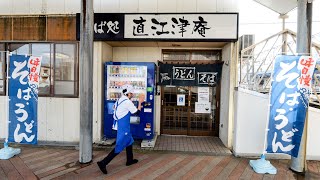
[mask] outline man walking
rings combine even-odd
[[[137,109],[131,100],[133,96],[133,92],[134,88],[130,85],[124,85],[122,92],[123,93],[122,97],[117,100],[114,106],[114,113],[113,115],[114,121],[112,129],[117,130],[116,147],[102,160],[97,162],[100,169],[104,174],[107,174],[106,166],[110,163],[113,158],[115,157],[122,151],[126,148],[127,161],[125,165],[129,166],[138,162],[138,160],[133,158],[132,145],[134,141],[130,129],[130,118],[131,114],[139,115],[141,110],[142,105],[141,105],[144,100],[144,96],[140,96],[139,99],[138,107]]]

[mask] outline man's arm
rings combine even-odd
[[[132,115],[136,115],[139,116],[140,113],[142,108],[142,104],[144,101],[144,95],[143,94],[139,96],[138,109],[137,107],[138,110]]]

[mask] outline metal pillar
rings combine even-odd
[[[300,55],[310,55],[311,49],[310,50],[311,44],[311,35],[312,13],[312,0],[298,0],[298,11],[297,32],[297,53]],[[306,164],[306,142],[307,138],[308,110],[307,113],[304,128],[303,134],[301,138],[301,141],[298,156],[297,158],[293,157],[291,157],[291,164],[290,168],[294,171],[298,172],[303,173],[305,172]]]
[[[287,33],[284,33],[282,36],[283,45],[282,46],[282,54],[285,54],[283,55],[287,54]],[[288,15],[284,14],[282,14],[278,17],[282,19],[282,31],[286,30],[285,29],[285,19],[288,18]]]
[[[88,163],[92,161],[92,148],[93,136],[92,132],[93,116],[93,92],[92,88],[93,84],[93,26],[94,15],[93,10],[93,0],[81,0],[80,30],[80,55],[79,59],[80,69],[80,132],[79,155],[79,163]]]

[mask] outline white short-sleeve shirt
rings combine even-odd
[[[136,107],[133,103],[128,97],[123,95],[119,100],[115,103],[114,108],[115,111],[114,112],[113,118],[117,120],[122,118],[128,114],[129,112],[129,110],[132,114],[137,112],[138,109]],[[117,108],[117,104],[118,102],[118,106]]]

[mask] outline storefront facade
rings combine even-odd
[[[235,83],[237,48],[236,44],[238,31],[237,29],[232,40],[222,37],[193,38],[187,35],[178,37],[173,35],[159,38],[135,38],[110,39],[103,37],[94,41],[94,49],[93,70],[94,74],[93,93],[93,141],[97,143],[103,140],[103,90],[104,86],[103,77],[103,63],[108,61],[119,62],[154,62],[158,65],[158,61],[174,64],[178,62],[196,67],[202,65],[220,63],[222,64],[219,84],[208,87],[209,101],[212,113],[195,116],[195,104],[198,99],[197,95],[202,86],[192,85],[159,85],[159,91],[155,97],[156,115],[155,130],[157,134],[173,134],[171,128],[182,128],[178,134],[187,135],[214,135],[219,137],[227,147],[231,147],[232,135],[233,88]],[[62,4],[56,5],[54,1],[39,2],[40,6],[35,4],[31,1],[14,1],[3,4],[2,9],[3,15],[0,21],[0,29],[4,32],[0,34],[1,50],[19,54],[34,54],[46,56],[46,62],[42,68],[42,79],[47,82],[40,83],[42,93],[39,98],[38,123],[38,140],[46,142],[79,142],[79,116],[80,112],[79,75],[78,41],[76,34],[77,19],[75,14],[80,12],[80,2],[64,0]],[[124,15],[136,14],[142,16],[158,16],[153,13],[160,13],[171,18],[175,15],[186,16],[198,16],[202,14],[229,14],[236,15],[234,26],[238,27],[237,1],[175,1],[174,6],[171,1],[125,1],[115,0],[106,2],[102,1],[95,1],[95,13],[114,13]],[[5,72],[5,66],[6,54],[1,59],[3,72],[1,79],[3,86],[2,93],[0,97],[1,105],[1,119],[6,119]],[[185,94],[185,105],[173,108],[168,105],[176,100],[177,94]],[[0,138],[5,138],[5,121],[0,121]],[[180,125],[176,124],[172,126],[173,121],[180,119]],[[95,31],[100,32],[99,27],[97,23]],[[21,9],[13,9],[18,4]],[[178,115],[172,118],[170,113]]]

